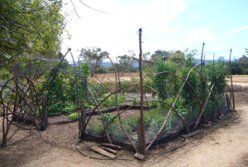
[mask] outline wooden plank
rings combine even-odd
[[[95,152],[105,156],[109,158],[113,158],[112,159],[116,158],[116,155],[115,155],[100,148],[96,146],[94,146],[90,148],[91,150]]]
[[[102,149],[109,152],[114,154],[117,155],[117,151],[110,148],[104,147],[99,147]]]
[[[121,146],[116,145],[108,143],[102,143],[101,146],[104,147],[110,148],[116,150],[121,150]]]
[[[144,155],[139,153],[135,153],[134,156],[136,158],[139,160],[144,160],[145,158],[145,156]]]
[[[187,138],[195,135],[203,132],[203,130],[199,129],[197,130],[184,135],[182,135],[182,137]]]

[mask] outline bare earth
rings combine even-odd
[[[47,131],[40,133],[33,131],[25,131],[21,130],[17,131],[14,137],[10,141],[9,145],[3,149],[0,149],[0,167],[10,167],[14,166],[29,167],[67,167],[98,166],[114,166],[151,166],[184,167],[243,167],[248,166],[248,91],[244,91],[235,93],[236,97],[237,119],[234,119],[227,124],[210,132],[203,137],[188,140],[186,145],[174,151],[167,154],[160,152],[153,155],[149,155],[147,160],[143,162],[138,161],[133,158],[133,154],[125,151],[121,151],[118,156],[118,160],[100,160],[88,158],[80,154],[76,149],[75,142],[77,139],[77,123],[72,123],[64,125],[51,125]],[[98,156],[88,150],[87,145],[91,145],[95,143],[88,142],[80,144],[80,150],[89,155],[94,156]]]

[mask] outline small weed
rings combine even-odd
[[[76,113],[71,113],[68,117],[69,119],[74,121],[79,119],[79,117],[78,113],[74,112]]]

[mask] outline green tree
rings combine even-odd
[[[234,64],[233,62],[232,65],[232,73],[237,71],[241,73],[236,73],[239,74],[248,74],[248,49],[245,49],[245,55],[244,55],[238,59],[238,63]]]
[[[246,47],[245,49],[245,53],[248,57],[248,49]]]
[[[21,58],[26,57],[30,57],[34,55],[46,55],[50,57],[54,57],[57,55],[60,48],[60,36],[62,33],[64,26],[64,19],[60,11],[62,6],[62,1],[60,0],[1,0],[0,7],[0,33],[1,37],[0,42],[0,67],[5,67],[11,64],[13,64]]]
[[[170,56],[169,61],[170,61],[178,65],[180,66],[178,67],[181,67],[185,65],[186,61],[184,52],[178,50],[177,52],[176,50],[176,52],[171,55],[173,56]]]
[[[133,66],[134,61],[132,57],[127,55],[121,55],[123,56],[118,56],[119,60],[119,69],[120,71],[129,72],[134,72],[135,70]]]
[[[248,61],[248,57],[244,55],[239,59],[240,64],[241,63],[247,63]]]
[[[196,63],[196,59],[194,57],[196,56],[197,52],[197,50],[192,50],[186,54],[185,57],[186,58],[185,62],[185,66],[188,67],[193,67]]]
[[[234,75],[239,75],[244,74],[244,70],[242,66],[239,62],[231,62],[230,69],[231,67],[231,74]]]
[[[81,50],[80,57],[83,58],[83,62],[87,63],[91,65],[91,71],[92,73],[90,74],[94,75],[98,70],[99,68],[100,70],[100,66],[102,62],[109,54],[107,51],[102,51],[101,48],[91,47],[93,48],[82,48]]]
[[[164,61],[169,59],[169,58],[171,54],[170,52],[163,50],[159,50],[159,49],[155,51],[151,56],[152,61],[155,61],[159,59]]]

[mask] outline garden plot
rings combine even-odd
[[[212,64],[196,64],[191,54],[184,57],[184,62],[157,60],[146,66],[146,70],[143,69],[142,54],[139,60],[140,66],[138,79],[122,80],[115,70],[115,80],[106,81],[99,79],[94,79],[90,78],[90,68],[89,64],[83,63],[77,67],[60,69],[63,59],[61,61],[59,65],[46,76],[43,77],[44,82],[40,82],[39,76],[32,75],[31,80],[28,75],[24,77],[20,75],[17,79],[13,77],[4,84],[1,93],[1,98],[0,102],[3,107],[3,138],[2,147],[7,144],[9,129],[14,120],[9,120],[8,115],[17,115],[21,113],[28,116],[31,116],[37,129],[42,131],[48,128],[49,123],[54,124],[59,122],[52,122],[50,116],[65,114],[73,121],[78,121],[78,137],[82,140],[93,140],[99,142],[106,142],[119,144],[124,146],[131,150],[144,155],[153,147],[157,144],[162,143],[179,135],[192,132],[222,117],[226,110],[235,110],[233,88],[229,88],[231,91],[230,95],[225,94],[227,72],[227,68],[221,60]],[[65,122],[69,122],[65,116],[57,119]],[[133,75],[137,78],[137,74]]]
[[[120,112],[120,117],[123,127],[127,132],[132,143],[136,145],[138,144],[138,122],[140,115],[139,106],[131,106],[128,105],[120,107],[119,112],[111,108],[111,112],[105,112],[109,110],[104,108],[102,116],[99,113],[93,116],[90,120],[86,130],[86,134],[85,138],[88,140],[92,140],[98,142],[108,142],[108,138],[106,135],[107,132],[112,142],[122,146],[126,149],[133,150],[133,149],[127,136],[123,130],[119,121],[118,114]],[[174,112],[169,119],[166,128],[163,129],[158,139],[156,140],[155,144],[163,143],[172,139],[187,132],[186,128],[192,130],[200,111],[196,109],[192,113],[182,112],[184,123]],[[153,106],[145,107],[144,114],[144,121],[146,141],[147,146],[151,142],[154,136],[162,125],[168,111],[164,110],[160,107],[156,106],[153,103]],[[211,122],[219,119],[216,107],[214,103],[210,101],[206,108],[205,116],[206,122]],[[224,97],[222,97],[219,103],[220,105],[220,109],[222,114],[226,114],[228,110]],[[90,114],[90,111],[86,112]]]

